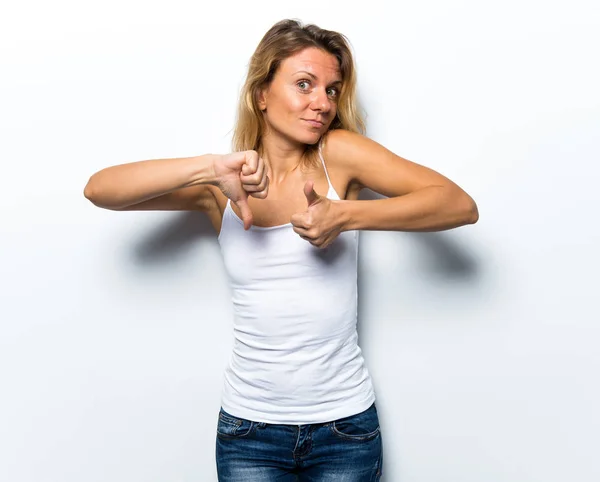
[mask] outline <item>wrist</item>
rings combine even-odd
[[[351,205],[352,201],[342,200],[334,201],[334,205],[335,205],[337,209],[336,216],[340,223],[341,231],[347,231],[355,229],[355,228],[352,224]]]
[[[221,156],[216,154],[204,154],[193,158],[195,167],[194,178],[194,184],[204,184],[217,185],[219,180],[216,171],[215,166]]]

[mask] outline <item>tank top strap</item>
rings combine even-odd
[[[330,179],[323,156],[322,151],[322,149],[323,135],[319,141],[318,147],[318,151],[319,157],[323,166],[329,188],[327,197],[331,197],[328,195],[333,195],[335,198],[340,199],[339,195],[338,195],[333,186]]]
[[[323,135],[319,141],[318,148],[318,150],[319,156],[323,166],[328,183],[330,189],[334,188],[333,187],[330,180],[326,166],[324,160],[322,153],[322,149]]]

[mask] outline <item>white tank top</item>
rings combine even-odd
[[[221,231],[218,238],[232,291],[234,342],[232,357],[225,371],[222,398],[222,408],[233,415],[259,422],[296,425],[326,422],[363,412],[376,400],[372,382],[357,340],[357,267],[358,231],[343,231],[328,248],[317,248],[294,232],[291,223],[270,227],[252,227],[245,232],[242,221],[232,210],[229,199],[223,215]],[[329,184],[328,199],[340,200],[330,182],[319,144],[319,154]]]

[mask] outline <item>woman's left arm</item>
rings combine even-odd
[[[324,153],[327,164],[334,166],[338,171],[343,170],[349,180],[349,188],[368,188],[389,198],[366,201],[343,200],[336,202],[335,210],[339,213],[343,231],[352,230],[441,231],[477,222],[479,215],[476,203],[467,193],[456,184],[436,171],[402,158],[371,139],[348,131],[338,130],[330,132],[327,138]]]

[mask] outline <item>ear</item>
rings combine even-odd
[[[265,111],[266,110],[266,106],[267,88],[265,87],[260,87],[257,93],[257,102],[258,106],[261,111]]]

